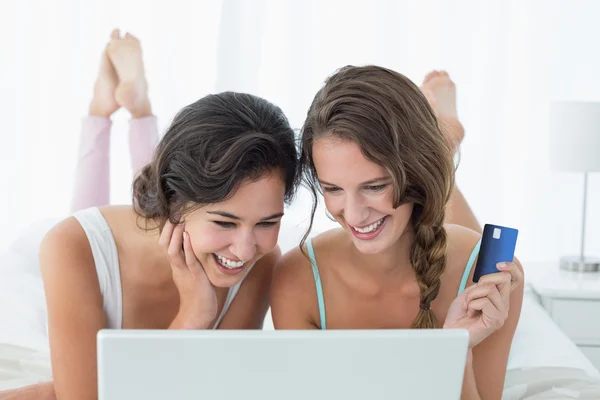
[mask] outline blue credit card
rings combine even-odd
[[[500,262],[513,262],[515,250],[517,240],[518,230],[512,228],[489,224],[485,224],[480,249],[473,277],[473,282],[478,282],[481,277],[488,274],[499,272],[497,268],[496,264]]]

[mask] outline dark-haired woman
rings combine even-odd
[[[97,398],[96,357],[96,334],[101,329],[260,329],[268,308],[272,269],[280,256],[277,241],[285,201],[291,201],[298,182],[297,154],[293,131],[281,110],[266,100],[247,94],[229,92],[207,96],[183,108],[174,119],[155,149],[151,159],[136,175],[133,182],[133,206],[108,206],[108,116],[122,105],[132,113],[131,140],[134,171],[140,167],[151,152],[156,126],[147,101],[139,41],[129,34],[122,38],[115,31],[104,57],[87,123],[96,125],[97,132],[84,125],[83,135],[93,133],[97,139],[82,142],[90,148],[79,161],[79,182],[74,203],[75,213],[55,226],[43,239],[40,250],[40,261],[48,312],[48,325],[53,381],[5,393],[10,399],[49,398],[85,400]],[[98,179],[86,182],[95,171],[101,175]],[[112,89],[105,81],[112,76]]]
[[[421,89],[401,74],[381,67],[344,67],[327,80],[310,107],[302,132],[301,162],[314,193],[321,190],[328,211],[341,226],[305,241],[305,246],[292,250],[281,259],[275,270],[271,305],[275,329],[349,329],[464,328],[469,330],[469,353],[463,381],[463,399],[499,399],[502,393],[509,350],[519,317],[523,293],[523,277],[518,260],[498,265],[498,272],[484,277],[475,286],[472,281],[473,266],[479,250],[480,229],[467,204],[454,186],[453,152],[464,134],[456,116],[454,86],[446,73],[436,72],[428,75]],[[452,209],[451,219],[446,216],[447,206]]]

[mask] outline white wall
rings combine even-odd
[[[482,222],[511,225],[521,229],[517,253],[525,260],[552,260],[579,249],[582,180],[581,176],[550,172],[548,154],[548,105],[552,98],[600,100],[600,82],[596,77],[600,64],[596,40],[600,35],[600,28],[594,19],[600,12],[597,1],[545,0],[476,1],[450,2],[443,0],[409,1],[382,0],[372,1],[313,0],[207,1],[177,0],[166,2],[78,0],[27,0],[3,4],[0,14],[0,118],[2,125],[0,132],[0,243],[5,243],[34,220],[68,213],[80,119],[85,114],[101,50],[113,26],[131,30],[142,39],[151,97],[162,130],[178,109],[207,93],[227,89],[255,92],[281,106],[296,129],[300,128],[309,103],[325,77],[342,65],[373,63],[396,69],[417,82],[431,69],[447,69],[457,83],[459,114],[467,130],[457,181]],[[112,202],[129,203],[129,165],[126,142],[126,114],[116,115],[113,139]],[[600,254],[600,173],[590,176],[587,247],[591,253]],[[306,219],[310,199],[304,192],[285,218],[290,226]],[[320,209],[316,225],[322,229],[331,225]]]

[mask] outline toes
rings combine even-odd
[[[423,84],[424,83],[425,83],[434,77],[438,75],[438,71],[433,70],[433,71],[430,72],[425,76]]]
[[[128,32],[125,34],[125,38],[130,39],[137,41],[139,41],[139,39],[135,36]]]
[[[439,71],[439,75],[441,79],[442,78],[447,81],[452,85],[454,85],[454,83],[449,75],[449,74],[447,71],[443,70],[441,71]]]
[[[120,30],[118,29],[114,29],[111,33],[111,39],[119,39],[120,37]]]

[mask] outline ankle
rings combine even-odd
[[[110,110],[103,106],[101,102],[98,101],[93,99],[90,104],[88,110],[88,115],[91,116],[101,117],[106,118],[110,118],[114,112],[113,110]]]
[[[134,107],[128,110],[130,112],[132,120],[133,119],[143,118],[146,117],[151,116],[153,115],[151,106],[150,102],[148,98],[146,98]]]
[[[465,132],[463,126],[457,118],[453,117],[443,117],[439,119],[439,125],[444,135],[447,139],[454,153],[458,150],[464,138]]]

